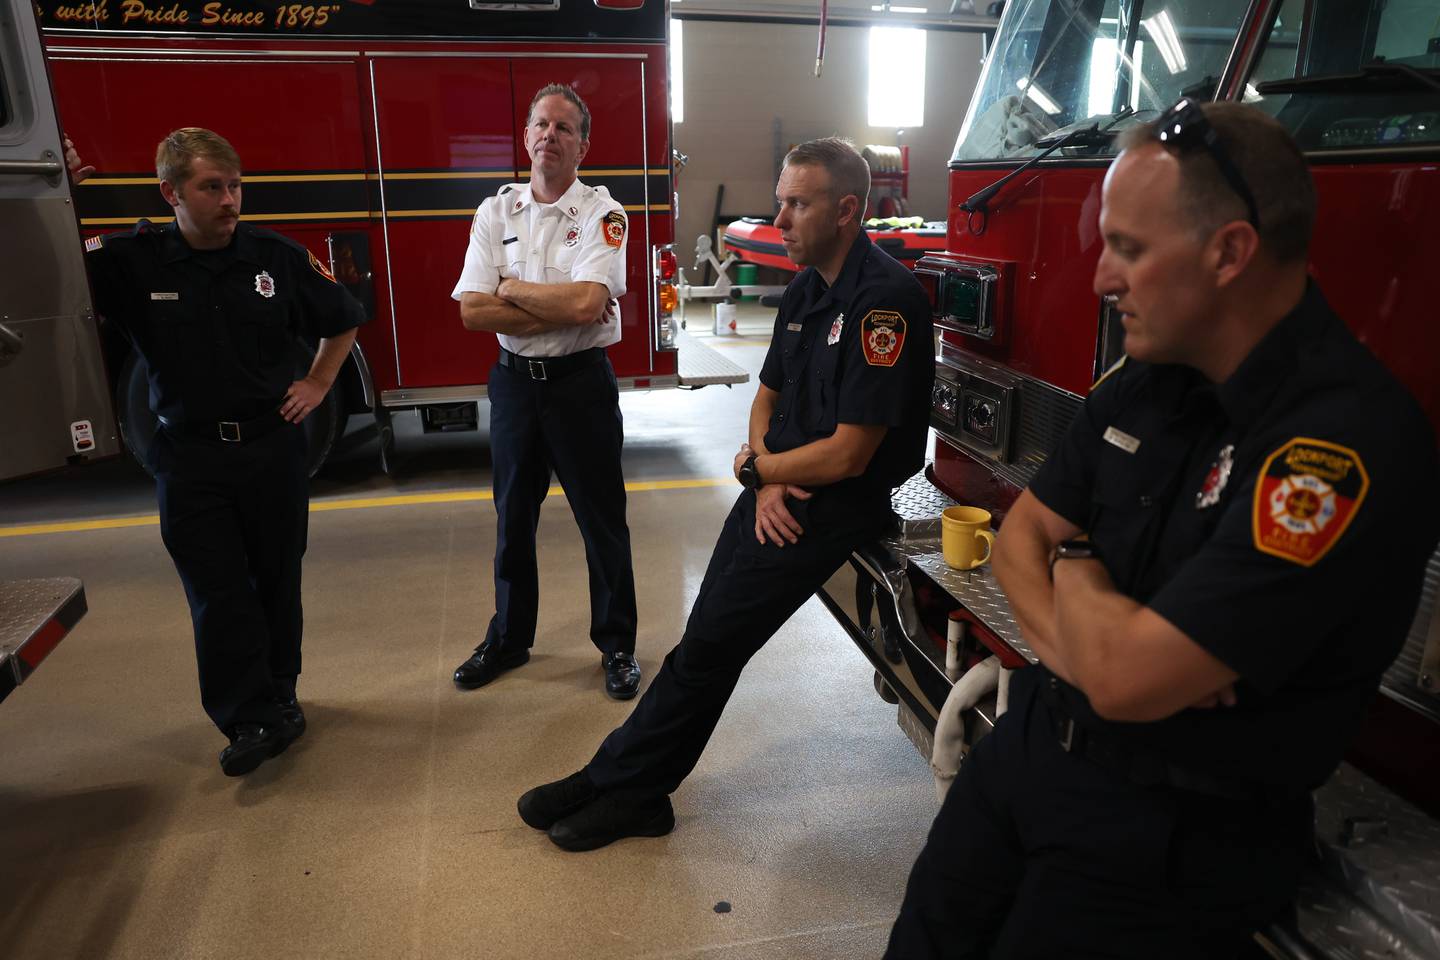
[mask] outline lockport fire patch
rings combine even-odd
[[[612,211],[604,217],[604,235],[607,245],[618,248],[623,244],[626,222],[624,215],[618,211]]]
[[[1269,455],[1259,473],[1253,505],[1253,537],[1257,550],[1308,567],[1318,562],[1341,537],[1363,502],[1369,487],[1369,477],[1357,453],[1350,448],[1319,440],[1297,436]]]
[[[864,355],[867,363],[873,366],[891,367],[896,363],[901,354],[906,332],[906,322],[899,312],[872,309],[862,320],[861,338]]]
[[[315,271],[333,283],[335,279],[329,268],[320,261],[313,252],[307,251],[310,264]]]

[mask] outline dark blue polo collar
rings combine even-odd
[[[863,228],[853,242],[834,284],[826,289],[824,278],[817,269],[810,267],[809,292],[810,310],[816,310],[835,304],[847,304],[853,299],[865,261],[874,246]]]
[[[191,258],[196,252],[185,240],[177,222],[173,221],[160,228],[163,236],[160,260],[164,263],[168,264]],[[257,265],[263,265],[258,242],[246,224],[238,223],[230,247],[225,248],[234,255],[235,259]]]

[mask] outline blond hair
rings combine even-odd
[[[203,157],[220,166],[238,171],[242,168],[239,155],[226,139],[210,130],[197,127],[186,127],[171,131],[157,146],[155,164],[158,178],[178,188],[190,177],[195,159]]]

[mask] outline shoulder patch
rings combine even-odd
[[[891,367],[897,362],[901,354],[906,333],[906,321],[900,312],[876,309],[866,314],[861,323],[861,340],[863,353],[867,364],[874,366]]]
[[[603,230],[605,242],[612,247],[619,248],[623,244],[626,227],[626,220],[624,214],[620,211],[610,211],[603,219]]]
[[[1270,454],[1259,471],[1254,497],[1252,525],[1255,549],[1309,568],[1319,561],[1343,535],[1364,500],[1369,486],[1369,477],[1357,452],[1341,445],[1305,437],[1295,437]]]
[[[505,196],[511,191],[512,187],[511,185],[506,185],[500,189],[498,196]]]
[[[335,279],[330,269],[317,258],[314,253],[306,249],[308,256],[310,265],[315,271],[330,282],[335,283]]]
[[[95,236],[86,240],[84,244],[84,248],[86,252],[93,252],[102,248],[104,240],[102,236]]]

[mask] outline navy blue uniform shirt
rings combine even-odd
[[[363,308],[302,245],[271,231],[240,222],[228,247],[215,251],[193,251],[175,224],[159,226],[143,221],[131,230],[88,242],[87,264],[97,312],[119,328],[148,364],[152,410],[177,423],[248,419],[276,410],[297,375],[295,338],[320,339],[337,335],[366,321]]]
[[[1042,503],[1089,533],[1119,591],[1146,605],[1238,674],[1237,706],[1187,710],[1156,723],[1130,724],[1104,722],[1092,712],[1083,693],[1055,679],[1067,707],[1083,726],[1205,774],[1285,787],[1314,788],[1334,770],[1385,670],[1403,645],[1417,608],[1425,565],[1440,536],[1440,477],[1435,432],[1412,397],[1340,321],[1312,282],[1298,307],[1263,339],[1228,380],[1216,386],[1188,367],[1127,362],[1093,390],[1064,440],[1030,486]]]
[[[760,382],[780,394],[764,442],[769,451],[777,454],[832,435],[840,423],[890,427],[862,476],[831,485],[834,492],[887,493],[916,473],[923,465],[934,372],[934,347],[930,303],[911,271],[881,250],[862,231],[854,242],[832,287],[815,268],[806,268],[789,285],[784,294],[769,349],[760,373]]]

